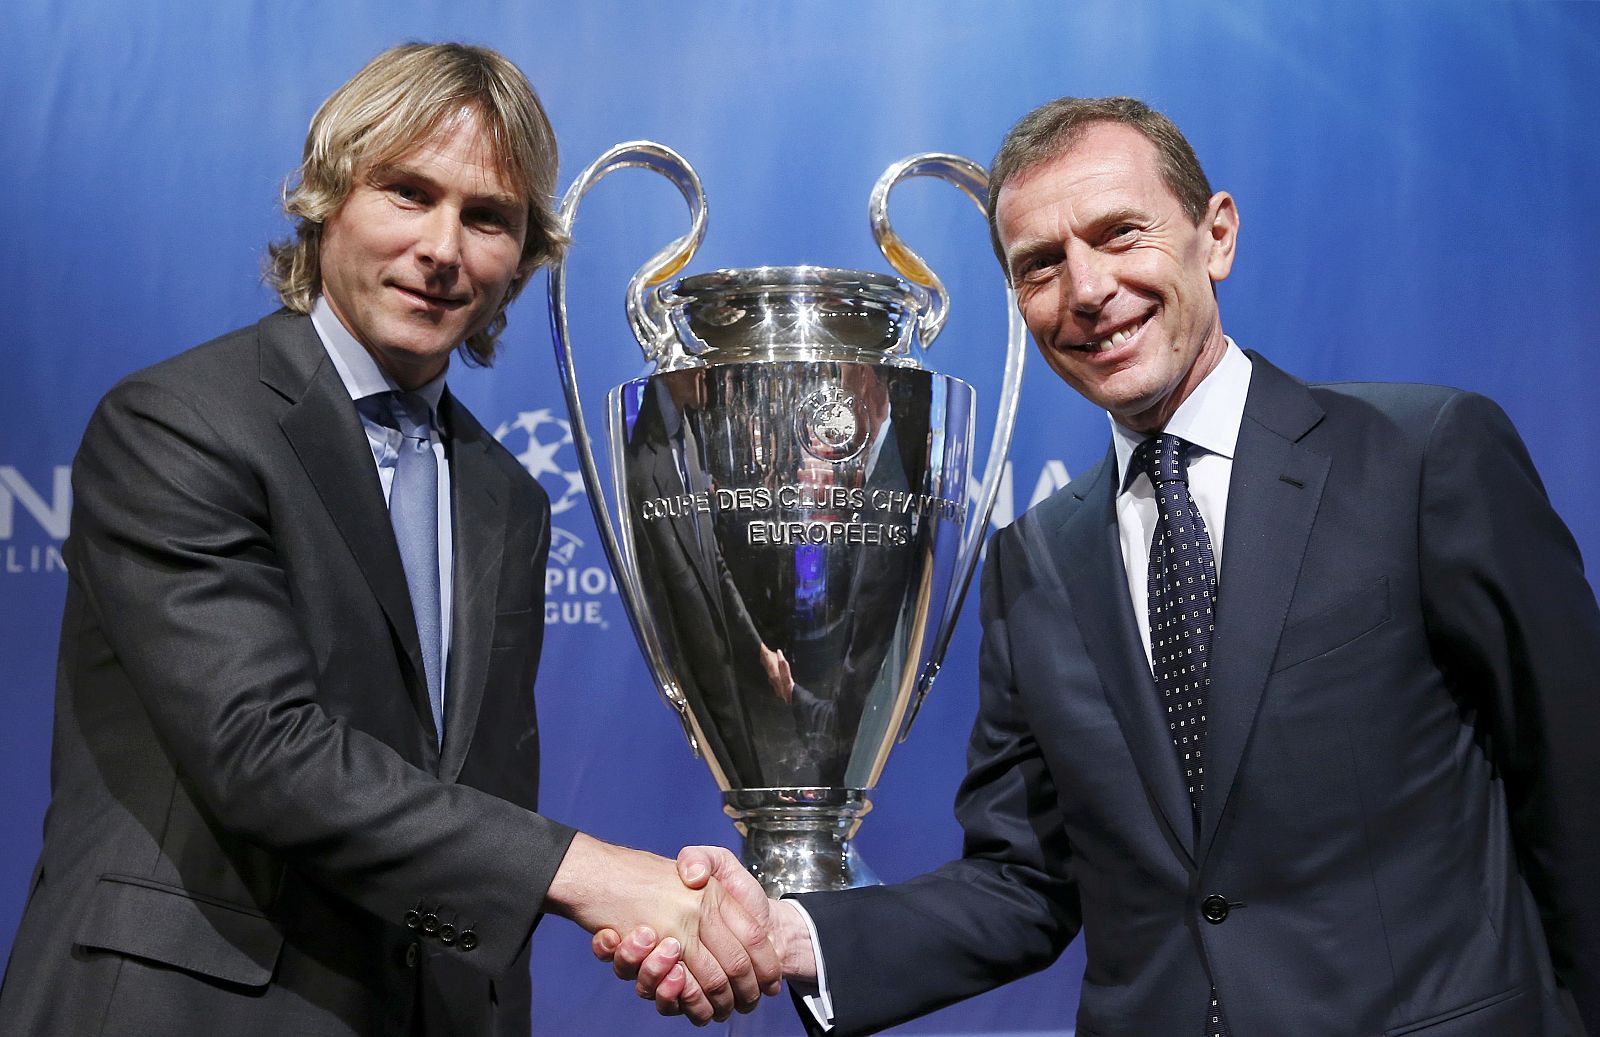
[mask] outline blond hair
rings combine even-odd
[[[522,268],[490,322],[460,344],[466,360],[474,364],[490,365],[506,322],[505,308],[520,292],[535,269],[559,257],[568,242],[551,209],[558,163],[557,145],[550,122],[526,76],[504,56],[486,48],[453,43],[401,45],[381,53],[323,103],[310,123],[300,167],[283,185],[283,209],[295,224],[294,236],[270,245],[266,276],[288,309],[308,313],[321,291],[320,251],[325,223],[340,209],[359,180],[429,139],[464,108],[477,114],[499,172],[527,202],[528,230],[521,258]]]

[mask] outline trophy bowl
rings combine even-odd
[[[627,312],[651,371],[610,391],[606,416],[615,520],[608,509],[578,391],[566,319],[564,263],[550,273],[552,324],[574,435],[595,516],[631,622],[657,685],[723,791],[725,808],[744,836],[742,860],[771,894],[842,888],[876,881],[850,845],[897,734],[903,737],[940,664],[987,525],[1014,419],[1024,337],[1013,306],[1002,395],[983,478],[973,493],[974,393],[966,383],[925,366],[925,349],[944,324],[944,286],[887,224],[887,192],[905,176],[938,175],[984,205],[986,173],[955,155],[918,155],[890,167],[874,189],[870,214],[878,244],[904,277],[814,266],[758,267],[679,277],[705,231],[705,203],[698,177],[683,159],[659,144],[635,142],[611,149],[581,174],[562,202],[561,217],[569,233],[582,195],[605,174],[627,166],[651,168],[677,183],[693,213],[692,231],[654,256],[628,284]]]

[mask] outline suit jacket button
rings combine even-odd
[[[420,926],[421,916],[416,910],[408,910],[404,916],[404,923],[407,928],[414,930]]]
[[[478,944],[478,938],[473,930],[466,929],[461,931],[457,937],[457,945],[464,951],[469,951],[475,948]]]
[[[1202,917],[1211,924],[1221,924],[1228,916],[1230,909],[1230,905],[1226,898],[1218,894],[1213,894],[1204,898],[1201,904]]]
[[[441,943],[448,945],[454,943],[457,936],[457,932],[455,927],[448,923],[443,923],[439,928],[437,935]]]
[[[440,923],[436,914],[431,912],[424,915],[421,920],[421,928],[424,933],[431,935],[437,932]]]
[[[413,942],[406,947],[404,957],[404,963],[407,968],[415,968],[419,962],[420,953],[418,945]]]

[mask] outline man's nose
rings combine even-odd
[[[1116,291],[1116,280],[1105,257],[1092,248],[1082,247],[1070,250],[1061,266],[1062,288],[1062,305],[1072,313],[1080,315],[1097,315]]]
[[[448,206],[441,205],[432,210],[424,222],[418,243],[419,257],[426,263],[436,268],[453,268],[459,265],[461,259],[462,227],[459,215]]]

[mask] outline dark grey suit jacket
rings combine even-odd
[[[549,534],[547,498],[516,462],[448,393],[439,408],[454,480],[454,611],[444,748],[437,749],[406,585],[369,446],[352,403],[307,318],[283,312],[123,380],[96,409],[74,465],[74,514],[66,552],[70,575],[60,651],[52,780],[43,851],[0,996],[0,1031],[33,1035],[276,1035],[526,1034],[529,1028],[528,942],[544,893],[573,832],[535,814],[538,760],[533,684],[543,629],[542,578]]]
[[[956,810],[966,832],[965,858],[905,884],[804,897],[819,929],[841,1035],[878,1029],[1048,965],[1081,929],[1088,958],[1077,1023],[1081,1037],[1198,1037],[1213,982],[1235,1037],[1580,1035],[1570,998],[1600,1034],[1600,692],[1600,618],[1573,539],[1550,507],[1527,453],[1502,411],[1480,396],[1435,387],[1359,384],[1304,386],[1257,358],[1233,468],[1208,705],[1207,778],[1197,833],[1127,596],[1115,517],[1112,456],[993,538],[984,575],[981,701]]]

